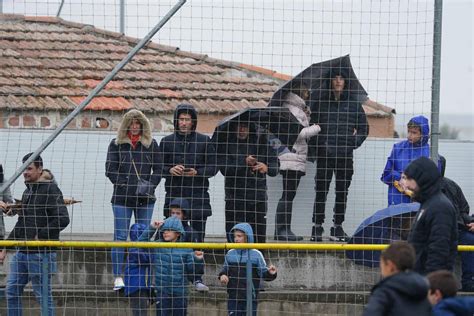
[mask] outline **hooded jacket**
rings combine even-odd
[[[15,226],[9,235],[7,239],[12,240],[35,240],[36,238],[40,240],[59,240],[59,233],[68,226],[70,221],[69,216],[62,193],[58,187],[51,172],[47,170],[43,170],[43,172],[38,180],[33,183],[26,183],[26,188],[22,196],[22,208]],[[39,248],[19,248],[20,251],[37,252]]]
[[[124,292],[125,296],[129,296],[134,293],[140,290],[149,291],[150,295],[152,293],[151,274],[152,265],[154,258],[151,249],[141,248],[130,248],[128,252],[127,261],[124,274],[124,281],[125,285]],[[130,227],[130,239],[132,242],[137,241],[143,232],[147,229],[147,225],[135,223]]]
[[[470,215],[470,207],[464,195],[462,190],[457,183],[450,179],[445,177],[443,177],[441,181],[441,190],[451,202],[456,210],[458,227],[459,230],[467,230],[466,225],[470,223],[474,222],[474,217]]]
[[[175,198],[185,198],[191,201],[190,212],[188,216],[191,219],[199,219],[206,218],[212,214],[209,195],[208,191],[209,187],[209,183],[208,179],[214,176],[218,170],[216,164],[215,149],[208,136],[199,133],[195,131],[197,124],[197,113],[193,106],[185,104],[177,105],[174,115],[174,133],[165,137],[161,140],[159,148],[160,152],[160,166],[163,177],[166,179],[165,186],[166,194],[164,207],[165,215],[168,216],[169,205],[170,201]],[[192,132],[188,134],[179,133],[178,118],[181,113],[187,113],[191,115],[193,121]],[[177,165],[182,165],[186,168],[193,168],[197,171],[197,175],[193,176],[174,176],[170,174],[170,169]]]
[[[244,140],[238,139],[235,133],[231,133],[228,143],[218,144],[219,170],[225,178],[225,197],[226,201],[236,200],[253,202],[255,203],[267,201],[267,189],[266,176],[276,176],[279,170],[277,154],[275,150],[270,146],[267,136],[256,131],[254,125],[250,125],[250,129],[248,137]],[[262,174],[258,172],[254,173],[246,163],[247,156],[254,156],[258,161],[267,165],[268,169],[267,174]]]
[[[306,105],[304,100],[296,94],[289,92],[286,97],[283,106],[288,108],[290,111],[298,120],[304,128],[300,132],[292,148],[292,152],[284,152],[279,155],[280,166],[280,170],[291,170],[305,172],[306,170],[306,162],[308,151],[308,140],[319,133],[321,129],[318,125],[313,125],[309,126],[309,120],[305,112]]]
[[[189,225],[189,221],[188,220],[187,215],[189,212],[189,203],[186,199],[180,198],[176,198],[171,201],[169,205],[169,208],[176,207],[180,208],[183,212],[184,218],[181,222],[183,226],[185,233],[184,237],[182,239],[183,242],[202,242],[199,238],[198,234],[196,234],[195,230]]]
[[[159,295],[161,293],[183,297],[187,295],[187,288],[188,280],[192,279],[192,275],[196,274],[196,271],[203,271],[203,260],[197,259],[194,255],[193,250],[188,248],[157,248],[154,253],[155,285]],[[185,232],[181,221],[175,217],[170,217],[165,220],[158,233],[160,237],[165,230],[179,231],[180,235],[178,242],[182,242],[185,236]],[[151,237],[155,232],[154,228],[150,227],[139,236],[139,241],[149,241]],[[160,238],[160,243],[165,241]]]
[[[346,82],[344,90],[337,101],[332,90],[319,92],[315,91],[311,97],[311,123],[320,125],[321,131],[316,137],[311,139],[310,146],[316,146],[316,152],[319,157],[352,157],[354,149],[360,147],[367,137],[369,130],[367,119],[358,96],[351,95],[347,88],[349,85],[348,80],[351,80],[346,72],[342,70],[334,69],[327,80],[326,86],[331,88],[331,79],[338,75],[343,76]]]
[[[457,250],[457,227],[456,212],[452,204],[449,200],[441,191],[440,181],[441,177],[437,167],[429,158],[422,157],[410,163],[404,171],[407,177],[416,181],[420,192],[415,193],[414,199],[420,203],[420,208],[415,218],[408,240],[414,246],[416,253],[416,258],[415,271],[424,274],[434,271],[443,269],[453,271]]]
[[[429,137],[429,122],[427,118],[423,116],[418,116],[411,118],[410,122],[420,127],[422,137],[420,142],[413,144],[406,140],[394,144],[392,150],[388,159],[381,177],[381,181],[388,185],[388,205],[395,205],[403,203],[410,203],[411,201],[410,197],[398,191],[394,185],[394,181],[399,181],[403,172],[410,162],[420,157],[430,157],[430,147],[428,143]]]
[[[265,260],[261,252],[256,249],[230,249],[225,257],[224,266],[218,276],[227,275],[229,279],[227,286],[227,291],[229,295],[229,298],[246,298],[246,288],[247,284],[246,275],[246,265],[249,260],[252,267],[252,278],[253,282],[252,291],[253,291],[252,296],[255,301],[258,297],[258,293],[260,288],[260,284],[261,280],[272,281],[277,278],[277,274],[271,275],[268,270]],[[233,243],[233,232],[236,230],[242,231],[246,235],[248,243],[254,243],[253,231],[251,227],[248,223],[238,223],[231,230],[231,238]]]
[[[427,299],[427,295],[429,287],[428,281],[420,275],[414,272],[401,272],[383,279],[373,288],[367,305],[364,310],[363,316],[397,316],[401,315],[406,316],[431,316],[431,305]]]
[[[137,171],[140,178],[149,181],[156,187],[159,183],[161,179],[159,164],[159,153],[157,141],[152,138],[152,134],[150,122],[142,112],[138,110],[132,109],[125,114],[117,133],[117,137],[110,142],[108,149],[106,163],[105,165],[106,175],[112,183],[114,187],[111,203],[131,207],[135,207],[144,206],[155,202],[156,198],[153,196],[137,196],[136,193],[138,180]],[[142,127],[142,134],[135,148],[132,147],[131,141],[127,135],[129,127],[134,119],[138,120]],[[133,165],[132,159],[135,165]]]
[[[432,316],[470,316],[474,315],[474,297],[452,297],[441,300],[438,304],[436,304],[433,308]]]

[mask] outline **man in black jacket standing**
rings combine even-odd
[[[161,169],[162,177],[166,179],[165,186],[166,195],[164,206],[164,215],[169,217],[169,205],[172,200],[176,198],[184,198],[191,202],[188,216],[191,225],[198,235],[201,242],[204,240],[207,217],[212,214],[208,189],[209,189],[209,183],[208,179],[214,176],[218,170],[216,164],[215,148],[208,136],[196,132],[197,122],[197,113],[193,106],[188,104],[181,104],[177,106],[174,115],[174,133],[163,138],[160,143],[159,148],[159,162]]]
[[[62,193],[55,182],[43,174],[43,159],[39,156],[27,168],[23,174],[25,180],[26,188],[22,197],[22,208],[18,216],[18,221],[7,239],[12,240],[59,240],[59,234],[69,223],[69,218]],[[48,292],[48,315],[54,315],[54,305],[51,292],[51,282],[52,274],[56,272],[56,252],[49,248],[42,247],[34,248],[19,248],[11,261],[6,290],[8,310],[8,315],[21,315],[22,311],[21,295],[27,283],[31,280],[34,293],[39,303],[42,304],[42,290],[43,278],[47,276]],[[23,163],[32,155],[31,153],[22,158]],[[6,209],[6,205],[0,201],[0,209]],[[47,274],[43,269],[46,264],[48,268]]]
[[[402,175],[402,185],[414,193],[413,199],[420,203],[420,208],[415,218],[408,240],[414,246],[416,253],[416,258],[415,271],[424,274],[438,270],[453,270],[457,251],[457,239],[458,241],[456,211],[450,200],[441,192],[441,176],[435,163],[426,157],[422,157],[415,160],[408,165]]]
[[[316,194],[314,206],[313,221],[314,225],[312,233],[311,241],[322,241],[322,235],[324,231],[322,225],[325,219],[325,209],[327,196],[333,173],[336,181],[335,187],[336,195],[334,209],[333,227],[330,232],[330,239],[336,241],[347,241],[347,236],[342,227],[345,217],[348,191],[353,175],[353,151],[362,145],[368,134],[368,125],[366,116],[358,97],[355,92],[351,94],[349,84],[351,79],[346,69],[336,68],[331,71],[327,85],[330,87],[328,93],[320,92],[318,96],[313,95],[311,103],[311,123],[317,124],[321,127],[321,131],[309,144],[317,147],[315,186]]]

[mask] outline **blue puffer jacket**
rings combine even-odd
[[[188,277],[194,274],[196,270],[203,270],[203,261],[196,258],[192,249],[178,248],[157,248],[155,251],[155,259],[154,263],[155,273],[155,283],[158,293],[161,293],[178,296],[183,296],[187,295],[187,291]],[[167,230],[177,231],[181,234],[178,241],[183,240],[185,233],[181,221],[175,217],[169,217],[164,223],[160,229],[160,233]],[[139,238],[140,241],[149,241],[156,229],[149,227]]]
[[[403,203],[410,203],[411,201],[410,197],[398,191],[393,184],[395,180],[399,181],[403,172],[410,162],[420,157],[430,157],[430,147],[428,143],[429,137],[429,122],[427,118],[423,116],[416,116],[409,121],[421,127],[422,140],[414,145],[407,140],[394,144],[390,155],[387,160],[387,162],[380,180],[388,185],[388,205],[395,205]]]
[[[441,300],[438,304],[433,307],[432,316],[459,316],[463,315],[467,316],[474,315],[474,297],[452,297]]]
[[[125,287],[124,292],[125,296],[128,296],[140,290],[152,291],[151,282],[151,270],[154,257],[150,249],[138,248],[130,248],[128,254],[127,264],[125,269],[124,278]],[[130,231],[130,241],[137,241],[141,235],[147,228],[147,226],[143,224],[132,224]]]
[[[226,255],[224,265],[218,276],[227,275],[229,278],[229,282],[227,285],[227,291],[230,298],[246,298],[246,287],[247,283],[246,276],[246,264],[249,259],[252,265],[253,293],[253,298],[257,299],[261,280],[271,281],[277,278],[277,274],[271,275],[268,270],[265,260],[261,252],[256,249],[231,249]],[[233,231],[238,230],[244,232],[247,237],[247,243],[254,243],[253,231],[251,227],[248,223],[238,223],[231,230],[231,238],[233,243]]]

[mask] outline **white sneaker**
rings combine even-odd
[[[116,277],[114,281],[114,285],[113,290],[116,291],[123,289],[125,286],[124,282],[122,277]]]
[[[207,292],[209,291],[209,287],[202,283],[203,282],[197,281],[194,284],[195,290],[201,292]]]

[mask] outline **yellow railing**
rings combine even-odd
[[[164,242],[130,242],[84,241],[25,241],[1,240],[0,247],[52,247],[75,248],[188,248],[211,249],[258,249],[281,250],[296,250],[319,251],[342,251],[357,250],[361,251],[382,250],[389,246],[385,244],[351,244],[329,243],[331,244],[317,243],[312,244],[306,243],[300,243],[296,244],[288,243],[200,243],[184,243],[180,242],[176,243]],[[463,245],[458,247],[458,251],[474,251],[474,246],[467,246]]]

